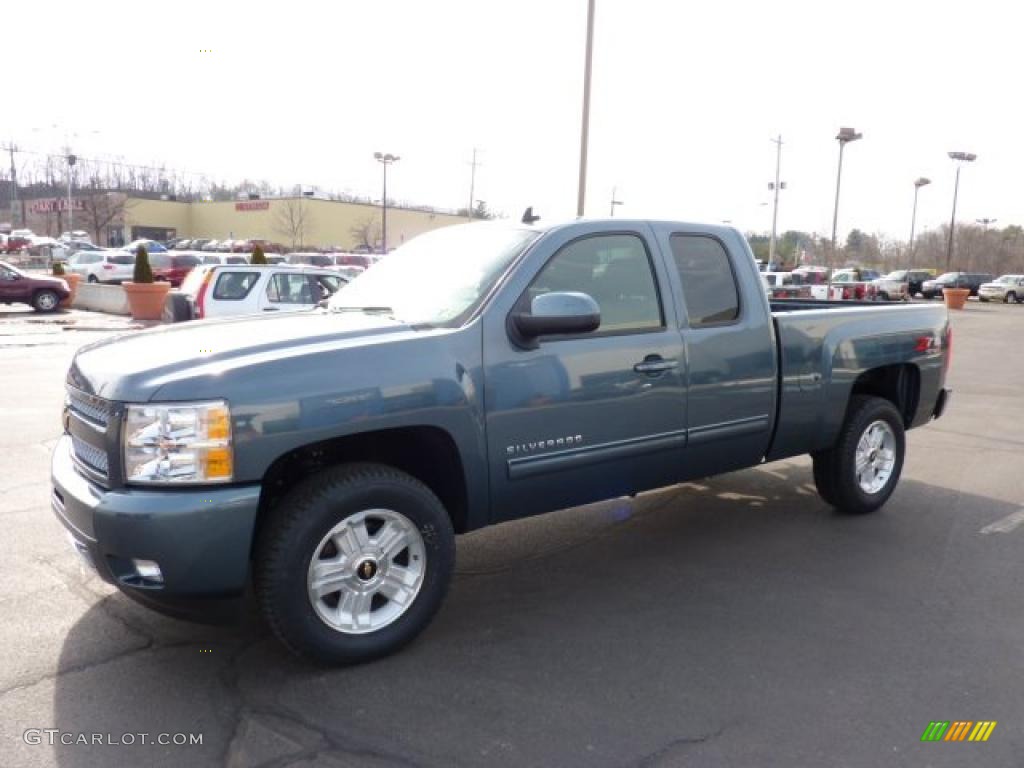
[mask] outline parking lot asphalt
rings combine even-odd
[[[254,618],[233,629],[179,623],[141,609],[82,569],[49,508],[48,456],[59,434],[64,372],[78,346],[110,332],[37,330],[23,318],[0,317],[0,457],[0,766],[476,766],[1020,766],[1024,752],[1024,557],[1024,354],[1024,307],[972,304],[954,314],[953,400],[944,419],[908,434],[908,457],[901,484],[883,511],[863,518],[841,518],[816,497],[808,459],[793,460],[484,530],[460,538],[454,585],[436,622],[406,650],[380,662],[347,669],[315,668],[292,659]],[[987,743],[921,743],[922,732],[934,720],[998,721]],[[56,745],[26,743],[25,729],[57,729],[74,742],[84,733],[127,744]],[[202,734],[201,746],[142,745],[141,734]]]

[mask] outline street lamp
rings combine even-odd
[[[949,158],[957,162],[957,166],[951,220],[949,232],[947,252],[947,261],[946,268],[947,272],[951,269],[954,247],[954,230],[960,173],[963,163],[968,162],[973,162],[977,157],[974,153],[956,152],[947,152]]]
[[[842,165],[844,149],[846,144],[862,138],[862,134],[849,127],[843,127],[835,137],[839,143],[839,155],[836,190],[831,245],[833,260],[836,252],[836,243],[838,212],[840,193]]]
[[[785,188],[785,182],[780,183],[780,172],[782,141],[781,135],[776,139],[770,140],[777,145],[776,170],[774,183],[769,183],[769,190],[774,192],[772,227],[769,249],[769,254],[768,261],[769,269],[774,269],[776,245],[778,202],[779,190]]]
[[[995,218],[980,218],[976,219],[976,223],[983,225],[986,232],[989,226],[999,221]]]
[[[912,221],[908,249],[907,267],[912,266],[913,250],[915,232],[916,218],[916,214],[918,199],[918,195],[920,188],[931,183],[930,179],[923,177],[919,177],[914,183],[914,199],[912,215]]]
[[[577,210],[577,216],[582,217],[584,213],[585,201],[588,151],[591,83],[593,38],[595,5],[595,0],[588,0],[587,31],[586,38],[583,99],[581,134]]]
[[[400,160],[399,156],[388,153],[374,152],[374,158],[383,165],[383,185],[382,208],[382,253],[387,254],[387,166]]]

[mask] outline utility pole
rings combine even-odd
[[[615,207],[623,204],[623,201],[617,200],[616,195],[617,187],[613,187],[610,204],[610,217],[614,217],[615,211]]]
[[[483,164],[478,162],[477,157],[478,150],[474,146],[471,164],[471,180],[469,196],[469,203],[467,207],[467,217],[471,222],[473,219],[475,188],[475,175],[477,166]]]
[[[773,216],[770,243],[768,263],[769,269],[774,269],[776,250],[777,226],[777,219],[780,184],[781,151],[783,142],[780,134],[776,139],[771,139],[772,142],[776,144],[777,151],[776,155],[776,168],[774,185],[769,185],[774,192]]]
[[[12,140],[7,148],[9,152],[10,162],[10,182],[11,186],[10,201],[10,207],[11,225],[12,229],[18,228],[18,224],[17,220],[18,216],[18,205],[17,182],[15,157],[14,154],[17,149]]]

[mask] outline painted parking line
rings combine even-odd
[[[1005,533],[1009,533],[1024,523],[1024,508],[980,529],[980,534]]]

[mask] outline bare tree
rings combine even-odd
[[[95,238],[94,242],[100,244],[103,240],[103,235],[112,224],[123,224],[125,213],[129,206],[127,196],[120,193],[107,191],[94,187],[80,192],[78,196],[82,203],[84,218]]]
[[[304,204],[304,200],[300,197],[282,201],[278,209],[275,221],[275,230],[290,241],[292,250],[297,249],[299,245],[306,242],[307,235],[313,225],[308,207]]]
[[[381,240],[381,227],[377,215],[371,215],[353,226],[350,230],[350,234],[354,240],[356,246],[364,246],[371,249],[375,248],[377,243]]]

